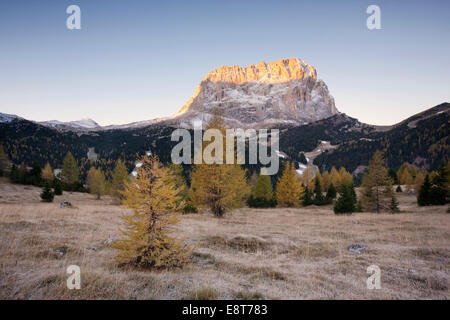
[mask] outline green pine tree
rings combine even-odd
[[[398,208],[399,203],[395,195],[395,193],[392,193],[391,200],[389,207],[389,208],[392,213],[396,213],[400,212],[399,206]]]
[[[433,205],[443,205],[447,203],[449,199],[449,172],[446,164],[443,160],[438,170],[438,174],[433,180],[433,185],[430,191],[430,198],[429,202]]]
[[[331,183],[327,191],[326,198],[326,199],[331,200],[335,199],[337,195],[337,193],[336,189],[332,183]]]
[[[255,198],[261,198],[267,200],[271,200],[273,197],[273,191],[270,176],[266,175],[259,175],[255,186],[254,192],[253,194]]]
[[[55,178],[53,182],[54,192],[55,195],[62,195],[63,193],[62,185],[59,179]]]
[[[356,203],[354,193],[354,189],[353,184],[342,184],[339,191],[339,197],[336,202],[334,208],[334,212],[337,214],[347,213],[351,213],[356,211],[356,206],[355,208]]]
[[[424,182],[420,188],[418,194],[417,198],[417,202],[419,206],[427,206],[431,204],[430,202],[430,198],[431,184],[429,175],[427,174],[425,178]]]
[[[324,198],[322,193],[322,189],[319,177],[317,175],[314,180],[314,198],[313,203],[316,205],[323,205],[324,203]]]
[[[0,142],[0,176],[2,176],[6,174],[6,170],[8,165],[9,160],[7,155],[4,151],[2,144]]]
[[[53,192],[47,183],[43,188],[43,190],[40,196],[43,202],[53,202],[54,197],[54,193]]]
[[[248,202],[250,207],[275,207],[276,203],[273,197],[273,191],[270,176],[266,175],[259,175],[256,182],[253,192]]]
[[[308,206],[312,204],[313,204],[313,195],[311,191],[309,190],[308,186],[304,186],[304,193],[302,199],[302,203],[304,206]]]

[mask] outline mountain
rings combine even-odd
[[[404,161],[414,165],[419,168],[423,167],[429,170],[436,170],[443,159],[448,160],[450,157],[450,103],[443,103],[413,116],[393,126],[387,131],[371,130],[368,134],[359,136],[349,136],[339,141],[341,137],[334,140],[339,143],[339,148],[330,152],[322,154],[315,159],[315,164],[322,169],[328,169],[332,166],[338,167],[343,166],[348,170],[352,172],[362,165],[367,165],[373,153],[377,150],[383,151],[388,165],[393,168],[398,168]]]
[[[56,129],[60,131],[88,132],[108,130],[126,130],[140,128],[152,125],[169,119],[169,117],[162,117],[149,120],[146,120],[119,125],[115,125],[101,126],[95,121],[89,118],[86,118],[74,121],[64,122],[56,120],[44,121],[39,122],[35,121],[35,123],[42,125],[46,127]],[[10,122],[16,119],[26,120],[16,115],[0,113],[0,123]]]
[[[63,122],[56,120],[55,120],[40,122],[39,123],[47,127],[53,128],[61,130],[89,131],[94,130],[98,130],[102,129],[100,125],[96,122],[93,120],[88,118],[84,118],[79,120],[67,122]]]
[[[382,127],[361,123],[356,119],[337,111],[333,98],[324,82],[317,79],[316,69],[296,57],[246,67],[232,66],[223,66],[207,74],[198,86],[193,96],[174,117],[141,121],[123,125],[102,126],[90,119],[66,122],[54,121],[38,122],[26,120],[17,116],[0,113],[0,141],[11,160],[16,164],[38,162],[43,166],[47,161],[55,168],[61,167],[63,156],[69,151],[73,153],[79,164],[83,176],[90,165],[87,155],[88,148],[94,148],[98,158],[97,165],[110,173],[116,159],[123,158],[129,170],[133,168],[137,157],[149,150],[157,154],[164,163],[169,161],[172,148],[177,142],[171,142],[171,132],[178,127],[191,128],[195,120],[208,121],[214,110],[218,107],[229,126],[237,128],[280,128],[280,158],[295,162],[300,170],[299,162],[306,157],[308,161],[307,165],[316,166],[321,170],[342,166],[355,175],[363,169],[376,150],[383,150],[389,167],[397,169],[404,161],[433,171],[438,167],[441,160],[450,158],[450,103],[444,103],[417,114],[395,125]],[[246,166],[252,172],[258,166]]]
[[[222,66],[206,75],[196,89],[194,94],[175,116],[174,124],[183,127],[192,127],[193,122],[197,120],[208,121],[215,107],[220,109],[228,125],[237,128],[262,127],[266,128],[281,125],[302,125],[329,117],[337,114],[334,99],[329,93],[326,84],[322,81],[317,79],[317,72],[312,66],[297,58],[290,58],[267,63],[263,62],[245,67],[235,66]]]
[[[321,170],[344,166],[349,172],[361,172],[360,168],[364,167],[377,149],[383,151],[389,167],[397,170],[404,161],[434,171],[443,159],[448,159],[450,154],[450,103],[443,103],[411,117],[388,128],[381,128],[363,123],[342,113],[338,113],[328,118],[300,126],[289,126],[280,128],[280,152],[282,160],[294,161],[298,165],[302,153],[311,159],[309,165],[315,165]],[[65,154],[69,151],[73,153],[84,177],[90,166],[87,155],[88,149],[93,147],[98,155],[97,165],[110,175],[116,159],[123,158],[129,171],[133,170],[137,156],[149,150],[158,155],[164,163],[169,162],[172,148],[177,142],[171,142],[171,134],[175,128],[162,121],[145,127],[129,128],[125,130],[113,129],[109,130],[87,131],[60,130],[18,117],[0,114],[0,141],[11,160],[16,164],[24,163],[30,166],[36,159],[43,167],[47,161],[55,168],[60,168]],[[246,166],[251,171],[256,170],[259,166]]]
[[[24,120],[24,119],[16,115],[1,113],[0,114],[0,123],[7,123],[11,122],[15,120]]]
[[[267,63],[263,62],[245,67],[235,66],[222,66],[208,73],[197,87],[194,94],[182,108],[172,117],[159,118],[120,125],[101,126],[92,119],[83,119],[75,121],[63,122],[57,120],[38,122],[47,127],[65,131],[87,132],[91,131],[114,130],[118,129],[125,130],[139,128],[162,122],[170,126],[192,128],[195,121],[200,120],[208,122],[213,111],[218,108],[229,126],[236,128],[267,128],[285,126],[296,126],[303,125],[333,116],[338,113],[335,104],[334,99],[330,94],[326,85],[322,80],[318,80],[316,69],[304,61],[297,58],[289,58]]]

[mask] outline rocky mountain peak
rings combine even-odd
[[[291,124],[296,125],[308,123],[332,116],[337,113],[333,97],[329,93],[326,84],[322,81],[317,79],[316,69],[299,58],[290,58],[267,63],[263,62],[245,67],[235,66],[222,66],[208,73],[197,87],[194,94],[175,116],[181,126],[191,127],[194,120],[208,120],[213,109],[218,108],[222,109],[226,121],[233,127],[271,127],[281,124]]]
[[[316,70],[305,62],[297,58],[289,58],[267,63],[262,61],[257,65],[252,64],[246,67],[234,66],[222,66],[215,70],[210,72],[204,77],[203,81],[222,82],[238,84],[249,82],[272,83],[276,83],[287,82],[293,80],[301,80],[307,77],[310,77],[316,79],[317,75]]]

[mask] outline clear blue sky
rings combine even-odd
[[[0,2],[0,112],[16,114],[29,119],[40,120],[58,119],[64,121],[90,117],[102,124],[118,124],[174,114],[192,95],[196,86],[207,72],[221,65],[243,65],[292,57],[299,57],[315,67],[319,77],[326,82],[339,110],[368,123],[379,124],[391,124],[422,110],[450,99],[450,1],[362,1],[351,0],[331,1],[213,1],[181,1],[51,0],[43,1],[5,0]],[[382,29],[370,31],[366,27],[366,7],[371,4],[380,5]],[[81,7],[81,30],[67,30],[66,25],[66,7],[75,3]]]

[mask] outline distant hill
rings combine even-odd
[[[328,169],[332,166],[338,167],[343,166],[351,172],[359,165],[367,165],[374,151],[378,149],[383,151],[389,166],[396,169],[404,162],[408,162],[419,167],[424,167],[430,170],[436,170],[442,160],[450,158],[450,103],[443,103],[411,117],[393,126],[390,130],[384,131],[372,131],[366,135],[350,137],[341,140],[339,148],[331,152],[324,153],[316,158],[315,162],[319,167]]]
[[[314,159],[314,163],[322,170],[343,166],[352,173],[358,166],[367,164],[374,151],[378,149],[384,151],[389,167],[396,169],[405,161],[432,170],[437,168],[441,160],[449,158],[450,152],[450,103],[443,103],[411,117],[390,128],[380,128],[363,123],[344,114],[339,113],[328,118],[302,126],[289,126],[280,128],[280,150],[291,160],[299,162],[300,154],[314,150],[321,141],[328,141],[337,148],[325,150]],[[61,130],[9,115],[0,114],[0,139],[11,160],[16,164],[24,163],[30,165],[35,160],[43,166],[47,161],[55,168],[60,168],[63,158],[68,151],[72,151],[80,166],[84,175],[90,166],[87,155],[88,149],[93,147],[98,155],[98,163],[107,173],[111,172],[117,158],[124,158],[129,172],[133,169],[137,156],[142,155],[148,150],[159,155],[163,162],[170,161],[171,148],[177,143],[171,141],[171,134],[174,129],[165,122],[158,122],[143,127],[94,131],[81,131]],[[250,167],[253,171],[256,167]]]

